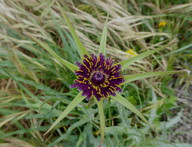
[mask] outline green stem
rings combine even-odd
[[[96,102],[98,106],[99,110],[100,124],[101,136],[101,140],[100,144],[103,144],[104,139],[105,127],[105,119],[103,105],[103,100],[102,98],[99,102],[95,99]]]

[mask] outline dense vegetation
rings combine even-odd
[[[100,146],[100,131],[99,111],[97,106],[94,102],[85,100],[76,107],[45,136],[45,133],[76,96],[79,90],[68,87],[73,84],[76,77],[63,63],[62,58],[72,63],[80,61],[80,57],[78,53],[78,46],[63,16],[60,6],[65,10],[70,21],[73,25],[78,36],[89,53],[97,53],[98,51],[103,29],[107,15],[109,14],[106,51],[108,57],[113,57],[117,63],[139,55],[150,50],[163,47],[163,49],[156,53],[133,63],[127,70],[123,71],[123,75],[127,75],[163,71],[187,71],[164,76],[157,76],[130,82],[122,86],[123,91],[122,96],[136,107],[155,129],[152,129],[139,117],[132,112],[113,100],[104,101],[104,109],[106,129],[105,130],[105,140],[101,146],[115,147],[122,146],[145,147],[152,146],[171,146],[186,147],[192,145],[192,80],[190,71],[192,70],[192,0],[167,0],[163,1],[157,0],[148,1],[140,0],[79,0],[42,0],[30,0],[26,1],[20,0],[1,0],[0,3],[0,145],[29,146]]]

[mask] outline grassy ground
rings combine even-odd
[[[79,105],[63,120],[55,128],[55,130],[44,136],[44,134],[76,95],[79,91],[69,88],[76,76],[69,70],[49,52],[45,48],[49,47],[62,58],[72,63],[80,60],[77,50],[77,46],[74,41],[70,33],[62,15],[56,3],[57,1],[66,10],[67,14],[83,44],[87,48],[90,53],[96,53],[99,47],[99,43],[107,14],[109,14],[107,45],[107,55],[112,57],[119,61],[125,60],[132,57],[136,53],[140,54],[148,50],[160,47],[174,41],[174,44],[157,53],[135,63],[123,74],[130,74],[155,71],[178,70],[186,70],[190,74],[177,74],[166,76],[155,77],[129,83],[123,87],[123,96],[142,112],[142,113],[155,128],[153,131],[134,114],[120,105],[110,100],[104,102],[104,109],[106,120],[106,131],[104,144],[101,146],[131,146],[135,147],[156,146],[190,146],[192,143],[192,104],[192,80],[190,72],[192,67],[192,0],[186,0],[165,1],[155,0],[151,1],[137,0],[131,0],[127,1],[123,0],[114,1],[90,0],[79,1],[75,0],[71,1],[47,0],[40,1],[36,0],[0,0],[0,129],[0,145],[24,146],[98,146],[100,142],[100,131],[98,109],[95,104],[85,100]],[[38,43],[36,39],[43,41],[43,45]]]

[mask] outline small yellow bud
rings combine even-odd
[[[167,23],[168,22],[162,21],[160,22],[159,22],[158,26],[161,27],[165,27]]]
[[[132,49],[130,49],[125,52],[129,55],[126,56],[130,57],[133,57],[139,55]]]

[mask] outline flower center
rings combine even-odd
[[[99,85],[104,83],[105,81],[105,75],[101,72],[96,72],[92,75],[91,80],[91,82],[95,85]]]

